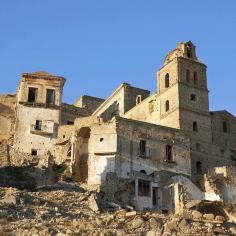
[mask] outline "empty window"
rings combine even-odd
[[[187,45],[186,47],[187,51],[187,57],[190,58],[191,58],[191,52],[192,50],[191,45]]]
[[[38,154],[38,150],[34,149],[31,149],[31,155],[33,156],[37,156]]]
[[[203,173],[202,172],[202,163],[199,161],[197,161],[196,164],[196,172],[199,174]]]
[[[29,87],[28,90],[28,102],[36,102],[37,97],[37,93],[38,89],[37,88]]]
[[[138,95],[136,98],[136,105],[140,103],[141,103],[141,97],[142,99],[141,95]]]
[[[140,140],[139,145],[139,156],[143,158],[146,158],[146,141],[144,140]]]
[[[194,94],[190,94],[190,97],[191,101],[196,101],[197,99],[196,100],[196,95]]]
[[[194,85],[197,85],[198,83],[198,77],[197,72],[194,72]]]
[[[198,130],[198,125],[196,121],[194,121],[193,124],[193,131],[197,132]]]
[[[224,133],[227,133],[228,131],[228,126],[226,121],[223,121],[222,124],[222,128]]]
[[[55,90],[51,89],[47,89],[46,92],[46,104],[53,104],[51,105],[55,104]]]
[[[35,130],[41,130],[42,128],[42,121],[40,120],[36,120],[35,126]]]
[[[172,148],[172,146],[170,145],[166,145],[166,161],[173,161]]]
[[[187,68],[186,75],[186,81],[189,82],[190,82],[190,72]]]
[[[168,72],[165,76],[165,88],[168,88],[169,86],[169,74]]]
[[[150,181],[139,179],[138,182],[138,195],[141,196],[150,196]]]
[[[169,109],[169,100],[167,100],[165,104],[165,111],[168,111]]]
[[[74,121],[67,121],[67,125],[73,125],[74,123]]]

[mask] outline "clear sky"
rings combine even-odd
[[[156,81],[156,71],[162,64],[164,58],[169,51],[175,48],[178,42],[191,40],[197,47],[197,55],[208,67],[208,87],[210,91],[210,109],[215,110],[226,109],[236,115],[236,15],[236,0],[198,0],[194,1],[184,0],[0,0],[0,93],[14,93],[22,72],[33,72],[41,70],[66,77],[67,81],[64,90],[64,101],[72,103],[82,94],[86,94],[105,98],[118,86],[123,82],[127,82],[135,86],[155,91]]]

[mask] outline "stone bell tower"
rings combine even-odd
[[[206,71],[206,65],[199,61],[196,55],[195,47],[191,41],[184,43],[179,43],[177,47],[166,56],[163,67],[158,72],[158,86],[157,90],[160,96],[161,103],[160,112],[160,124],[180,129],[189,132],[192,140],[199,140],[205,142],[210,143],[212,138],[211,129],[211,121],[209,111],[209,104]]]

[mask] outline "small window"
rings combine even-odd
[[[139,179],[138,182],[138,195],[141,196],[150,196],[150,181]]]
[[[74,121],[67,121],[67,125],[74,125]]]
[[[32,102],[32,103],[36,102],[37,97],[37,93],[38,89],[37,88],[29,87],[28,90],[28,102]]]
[[[35,126],[35,130],[42,130],[42,121],[40,120],[36,120]]]
[[[146,171],[144,170],[140,170],[140,173],[146,174]]]
[[[190,100],[192,101],[196,101],[197,99],[196,100],[196,95],[194,94],[190,94]]]
[[[198,83],[198,77],[197,72],[194,72],[194,85],[197,85]]]
[[[166,161],[173,161],[172,146],[170,145],[166,145]]]
[[[169,86],[169,74],[168,72],[165,76],[165,88],[168,88]]]
[[[197,161],[196,164],[196,172],[199,174],[203,173],[202,172],[202,163],[199,161]]]
[[[47,89],[46,92],[46,104],[54,105],[55,103],[55,90],[51,89]]]
[[[139,156],[142,158],[146,158],[146,141],[144,140],[140,140],[139,145]]]
[[[222,124],[222,128],[224,133],[228,133],[228,126],[226,121],[223,121]]]
[[[100,142],[103,142],[104,140],[104,138],[100,138]]]
[[[140,103],[141,103],[142,98],[141,95],[138,95],[136,98],[136,105]]]
[[[189,82],[190,82],[190,72],[187,68],[186,75],[186,81]]]
[[[196,121],[194,121],[193,124],[193,131],[196,132],[198,131],[198,125]]]
[[[31,149],[31,155],[33,156],[37,156],[38,154],[38,150],[36,149]]]
[[[169,111],[169,100],[167,100],[165,104],[165,110],[166,112]]]

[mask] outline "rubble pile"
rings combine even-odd
[[[216,213],[205,213],[195,210],[186,210],[180,215],[166,215],[150,211],[140,212],[135,211],[130,205],[125,208],[121,208],[118,203],[108,203],[106,204],[99,202],[98,193],[94,190],[83,188],[77,184],[71,183],[60,182],[51,186],[42,187],[33,192],[21,190],[14,188],[0,188],[0,235],[15,235],[19,236],[38,235],[42,236],[53,235],[92,235],[96,236],[105,235],[118,235],[122,236],[129,235],[145,235],[149,236],[166,235],[236,235],[236,225],[225,216],[216,211]]]

